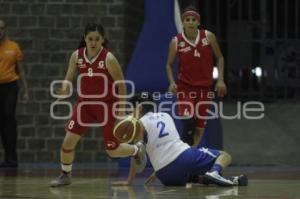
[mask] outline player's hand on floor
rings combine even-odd
[[[123,181],[115,181],[111,182],[111,185],[118,186],[131,186],[131,182],[130,184],[129,182],[125,180]]]
[[[147,185],[152,182],[156,179],[155,172],[154,172],[145,180],[144,184]]]

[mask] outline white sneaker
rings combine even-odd
[[[233,181],[232,181],[229,179],[227,179],[221,176],[217,171],[212,171],[214,172],[206,172],[204,176],[204,178],[208,180],[210,182],[214,184],[216,184],[220,186],[232,186],[234,185]]]
[[[135,155],[136,168],[136,172],[139,173],[140,173],[145,169],[147,162],[146,149],[144,144],[143,141],[140,141],[136,143],[137,148],[138,146],[138,151],[136,157]]]

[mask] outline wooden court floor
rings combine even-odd
[[[36,164],[28,164],[26,165],[20,165],[19,170],[0,170],[0,198],[34,198],[38,199],[55,198],[65,199],[78,198],[82,199],[105,198],[119,199],[120,198],[128,198],[132,199],[139,198],[143,199],[150,198],[176,199],[195,198],[213,199],[230,198],[236,199],[241,198],[281,199],[300,198],[300,168],[283,166],[259,167],[231,167],[226,171],[225,175],[235,175],[243,173],[249,177],[249,185],[246,187],[238,187],[224,188],[211,185],[207,186],[193,185],[189,188],[183,187],[165,187],[157,180],[147,186],[144,186],[144,181],[151,172],[149,168],[143,173],[138,175],[133,185],[129,187],[125,186],[112,186],[112,182],[126,179],[127,169],[118,169],[116,165],[112,164],[98,165],[86,165],[82,164],[74,166],[73,177],[73,184],[67,187],[53,188],[49,188],[49,182],[59,174],[58,165]]]

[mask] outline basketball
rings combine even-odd
[[[120,121],[117,121],[114,127],[113,131],[113,135],[122,143],[129,143],[133,141],[136,135],[136,133],[139,128],[139,123],[137,119],[131,116],[129,116],[124,119]]]

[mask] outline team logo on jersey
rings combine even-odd
[[[98,64],[97,68],[103,69],[104,67],[104,61],[100,61]]]
[[[186,42],[182,41],[177,45],[182,48],[185,46],[185,43]]]
[[[82,64],[83,63],[83,59],[81,58],[79,58],[77,62],[78,64]]]
[[[208,38],[203,38],[202,41],[202,46],[210,45],[209,44],[209,43],[207,39]]]
[[[77,62],[79,68],[85,68],[86,66],[87,65],[83,63],[83,59],[81,58],[79,58]]]
[[[184,52],[185,53],[191,50],[191,47],[189,46],[184,48],[179,49],[179,52]]]

